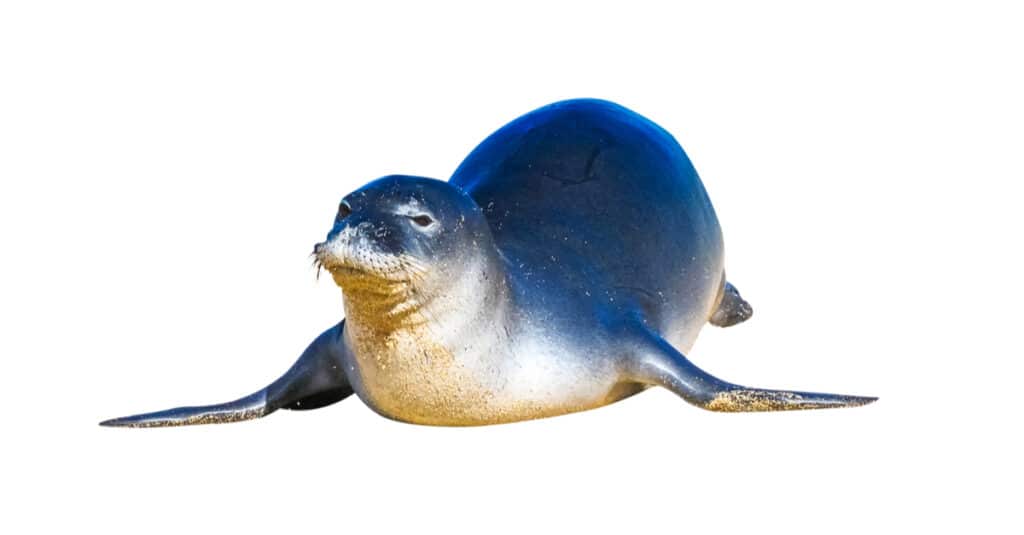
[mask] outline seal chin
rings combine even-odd
[[[329,247],[319,244],[315,252],[317,269],[326,268],[345,296],[345,311],[348,319],[380,332],[390,332],[419,325],[425,320],[416,314],[421,307],[416,288],[422,285],[426,271],[419,262],[409,256],[380,253],[369,255],[364,251],[354,256],[340,256],[332,253]]]

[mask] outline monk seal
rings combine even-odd
[[[667,388],[691,404],[713,411],[773,411],[858,406],[877,398],[752,388],[725,382],[698,368],[685,356],[705,323],[726,327],[749,319],[752,309],[725,277],[722,232],[708,196],[691,162],[672,136],[653,122],[612,102],[586,99],[554,103],[516,119],[484,140],[462,163],[448,182],[413,176],[385,176],[342,198],[330,232],[313,250],[318,268],[326,269],[343,292],[345,319],[316,338],[284,376],[254,394],[223,404],[173,409],[104,421],[107,426],[147,427],[238,421],[264,416],[278,409],[312,409],[340,401],[354,393],[377,413],[399,421],[433,425],[463,426],[502,423],[563,414],[603,406],[655,386]]]

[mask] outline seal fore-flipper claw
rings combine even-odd
[[[243,421],[262,417],[280,408],[300,410],[317,408],[331,404],[347,397],[353,392],[344,373],[341,336],[344,320],[316,338],[287,372],[264,389],[234,401],[206,406],[182,407],[112,419],[101,422],[101,426],[122,427],[162,427]]]
[[[708,410],[720,412],[760,412],[849,407],[865,405],[878,400],[873,397],[754,388],[737,385],[720,380],[697,367],[665,340],[652,333],[645,332],[643,339],[634,350],[627,367],[630,378],[638,383],[661,386],[675,393],[691,404]]]

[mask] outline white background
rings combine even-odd
[[[576,533],[580,532],[745,533],[1016,532],[1021,530],[1020,300],[1022,99],[1021,16],[997,4],[857,2],[840,9],[812,2],[713,3],[714,7],[527,3],[495,7],[419,4],[268,2],[5,2],[0,10],[0,231],[2,235],[2,531],[136,533]],[[260,388],[286,369],[311,338],[341,318],[341,294],[328,277],[316,282],[307,254],[329,229],[340,196],[379,176],[398,172],[446,179],[475,144],[508,120],[552,101],[586,95],[614,100],[660,123],[680,140],[703,177],[726,233],[729,275],[756,309],[751,322],[726,330],[706,328],[690,357],[720,377],[752,385],[881,396],[871,407],[837,411],[733,415],[702,412],[660,389],[596,411],[512,425],[462,429],[409,426],[379,418],[354,398],[329,408],[231,425],[152,430],[100,429],[100,419],[179,405],[224,401]]]

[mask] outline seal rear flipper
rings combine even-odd
[[[751,317],[753,312],[751,305],[741,297],[737,289],[730,283],[726,282],[722,290],[722,295],[717,308],[709,320],[710,324],[720,327],[728,327],[745,321]]]
[[[342,332],[344,320],[316,338],[287,372],[264,389],[234,401],[214,405],[176,408],[103,421],[99,425],[122,427],[159,427],[242,421],[262,417],[280,408],[301,410],[318,408],[340,401],[353,393],[344,372]]]
[[[629,379],[642,384],[661,386],[672,391],[690,403],[708,410],[720,412],[757,412],[835,408],[860,406],[874,402],[878,398],[846,395],[751,388],[722,381],[697,367],[661,337],[647,331],[631,352],[626,371]]]

